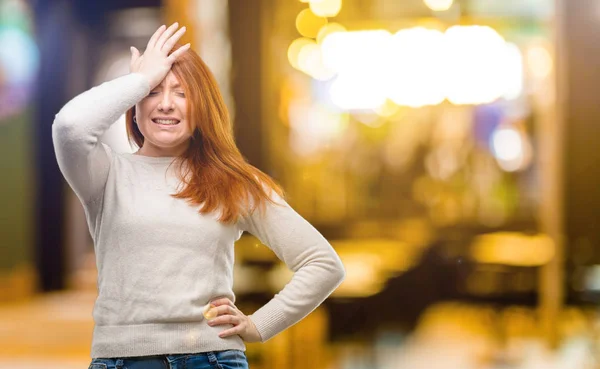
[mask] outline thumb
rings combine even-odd
[[[136,48],[132,46],[130,48],[132,56],[132,60],[131,61],[132,63],[136,61],[139,58],[140,54],[139,50]]]

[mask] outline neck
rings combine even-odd
[[[147,145],[145,144],[134,154],[139,155],[153,157],[177,157],[183,154],[187,149],[187,145],[179,147],[169,148],[165,148],[157,147],[153,145]]]

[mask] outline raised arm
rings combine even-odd
[[[56,155],[59,166],[65,178],[83,203],[94,202],[102,193],[106,180],[110,163],[110,148],[102,144],[99,139],[108,128],[127,110],[149,93],[149,84],[146,78],[140,74],[133,73],[102,84],[78,95],[66,104],[56,115],[52,129],[52,136]]]
[[[185,31],[185,26],[177,31],[177,22],[167,29],[162,25],[150,39],[143,55],[136,49],[132,48],[132,56],[130,65],[131,73],[100,85],[80,94],[67,103],[56,115],[52,129],[52,136],[57,160],[61,171],[69,184],[84,204],[92,203],[101,198],[110,166],[110,148],[99,141],[100,137],[124,113],[147,95],[149,91],[162,81],[178,57],[190,47],[189,43],[168,54]]]
[[[264,216],[257,210],[250,216],[241,221],[242,228],[259,238],[261,242],[270,248],[294,273],[290,282],[266,304],[249,316],[261,336],[261,341],[265,342],[280,332],[301,320],[321,304],[339,285],[345,277],[345,270],[340,259],[328,241],[307,221],[293,209],[278,195],[273,191],[271,196],[278,204],[268,203]]]

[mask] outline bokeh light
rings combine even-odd
[[[29,9],[25,2],[18,0],[0,1],[0,83],[5,93],[0,94],[0,119],[22,111],[29,102],[31,98],[34,83],[39,67],[40,57],[38,48],[30,32],[32,21]]]
[[[493,154],[496,158],[500,167],[506,171],[511,172],[524,169],[531,162],[531,149],[529,141],[525,135],[518,130],[510,126],[506,127],[499,126],[492,134],[491,139],[491,145]]]
[[[4,81],[10,84],[17,84],[28,83],[32,81],[39,66],[39,56],[37,47],[30,35],[19,29],[13,28],[0,28],[0,63],[2,64],[3,76]]]
[[[434,11],[445,11],[449,9],[450,9],[453,4],[453,0],[424,0],[425,5]]]
[[[338,32],[345,32],[346,28],[342,25],[338,23],[332,22],[330,22],[323,26],[319,31],[316,38],[317,42],[317,43],[321,44],[326,37],[331,34]]]
[[[526,53],[527,61],[527,66],[529,71],[535,78],[539,79],[543,79],[549,76],[553,69],[553,60],[551,55],[548,49],[541,45],[536,45],[529,48]]]
[[[389,78],[387,83],[388,89],[387,96],[397,104],[412,107],[419,107],[427,105],[435,105],[441,103],[445,98],[444,86],[439,82],[444,80],[446,71],[440,61],[444,59],[444,33],[419,27],[399,31],[393,37],[389,49]]]
[[[512,100],[521,96],[524,82],[523,58],[518,46],[507,42],[492,28],[484,26],[453,26],[445,32],[419,27],[401,30],[392,36],[388,31],[378,30],[331,32],[320,41],[321,53],[319,59],[316,47],[311,47],[315,65],[310,68],[298,68],[314,78],[331,78],[331,73],[314,73],[318,65],[336,73],[338,78],[332,87],[332,100],[344,109],[373,109],[390,99],[397,105],[415,107],[440,104],[446,99],[457,105],[469,105],[486,104],[501,98]]]
[[[296,19],[296,27],[298,31],[302,36],[310,38],[316,38],[319,31],[327,22],[326,18],[319,16],[314,13],[309,9],[303,9],[298,15]]]
[[[298,64],[301,70],[312,77],[317,80],[325,81],[330,79],[335,76],[335,72],[329,69],[323,64],[322,57],[321,47],[314,43],[310,43],[303,46],[298,56]]]
[[[506,79],[511,77],[506,70],[505,66],[507,62],[507,49],[505,40],[492,28],[485,26],[453,26],[446,31],[446,50],[445,61],[447,69],[446,81],[449,100],[455,104],[482,104],[491,102],[501,97],[505,92]]]
[[[315,44],[315,41],[309,38],[303,38],[299,38],[293,41],[288,48],[287,56],[290,63],[293,67],[299,70],[302,70],[299,63],[299,57],[301,50],[302,52],[303,47],[311,44]]]
[[[310,1],[310,8],[313,12],[315,14],[322,17],[336,17],[341,10],[342,6],[342,0],[321,0],[317,1]]]

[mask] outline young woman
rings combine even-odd
[[[53,140],[60,169],[83,205],[94,244],[98,270],[98,296],[93,310],[94,326],[90,368],[125,368],[129,369],[178,368],[196,369],[221,368],[248,368],[244,342],[264,342],[302,319],[323,302],[343,280],[345,272],[339,257],[321,234],[285,202],[282,191],[271,178],[246,162],[236,147],[227,111],[212,73],[189,45],[178,46],[177,42],[186,30],[176,23],[169,27],[161,26],[150,39],[143,54],[132,47],[131,73],[93,88],[72,99],[57,113],[53,128]],[[234,243],[245,231],[253,234],[272,250],[294,273],[292,280],[266,304],[249,316],[236,308],[233,286]],[[99,140],[103,133],[126,112],[128,136],[140,149],[133,154],[117,154]]]

